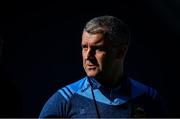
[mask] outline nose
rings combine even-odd
[[[88,60],[94,59],[95,55],[94,57],[95,53],[94,50],[91,48],[89,48],[87,52],[86,57]]]

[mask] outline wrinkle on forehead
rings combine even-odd
[[[104,42],[104,38],[103,34],[99,33],[93,34],[85,32],[83,32],[82,39],[82,43],[85,42],[89,42],[93,44],[105,43]]]

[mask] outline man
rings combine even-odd
[[[164,108],[161,99],[156,90],[143,84],[139,82],[134,80],[126,75],[123,70],[123,64],[126,53],[128,48],[129,38],[129,31],[127,25],[117,18],[112,16],[101,16],[91,19],[86,25],[83,31],[82,36],[82,43],[81,41],[82,50],[83,66],[87,76],[83,78],[78,81],[68,85],[60,89],[47,101],[40,114],[39,118],[52,117],[64,117],[81,118],[85,117],[92,118],[104,118],[109,117],[113,118],[118,117],[120,118],[125,117],[160,117],[164,116]]]

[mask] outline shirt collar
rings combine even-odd
[[[131,88],[130,81],[127,75],[124,75],[122,79],[119,83],[119,85],[115,88],[111,90],[108,89],[99,83],[96,79],[91,77],[87,77],[87,79],[88,79],[91,86],[93,90],[96,89],[105,90],[109,91],[108,90],[116,94],[125,95],[123,96],[128,96],[128,98],[131,94]]]
[[[94,89],[98,89],[102,86],[101,85],[95,78],[91,77],[87,77],[92,88]]]

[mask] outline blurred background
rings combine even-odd
[[[81,35],[83,27],[88,20],[94,17],[102,15],[112,15],[121,19],[131,27],[131,41],[125,64],[125,70],[131,77],[157,89],[164,98],[167,103],[170,115],[170,117],[180,117],[179,109],[180,103],[180,93],[177,92],[180,90],[179,81],[179,52],[180,50],[178,42],[180,38],[180,1],[176,0],[166,0],[162,1],[158,0],[140,0],[131,2],[130,0],[114,1],[83,1],[79,2],[65,1],[30,1],[16,0],[18,1],[1,1],[0,6],[0,76],[0,117],[38,117],[43,105],[52,94],[58,89],[65,85],[80,79],[84,76],[84,72],[82,66],[80,41],[81,43]]]

